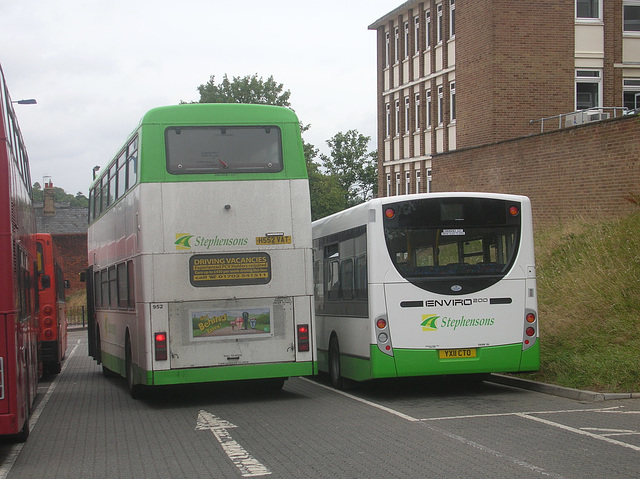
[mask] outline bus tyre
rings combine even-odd
[[[130,394],[133,399],[140,399],[143,394],[142,385],[134,383],[134,374],[132,357],[131,352],[131,346],[130,341],[128,333],[126,337],[125,354],[125,370],[127,386]]]
[[[337,389],[343,389],[344,385],[344,381],[341,375],[339,343],[337,337],[333,336],[330,341],[329,350],[329,372],[332,386]]]
[[[29,423],[29,419],[25,418],[24,424],[22,429],[21,430],[15,437],[15,441],[19,443],[23,443],[26,442],[30,432]]]

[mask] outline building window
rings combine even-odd
[[[451,82],[450,85],[450,121],[452,122],[456,120],[456,111],[455,90],[455,82]]]
[[[405,194],[410,194],[410,189],[411,175],[410,171],[406,171],[408,172],[405,172]]]
[[[420,95],[421,94],[417,93],[414,96],[414,109],[415,119],[414,117],[415,125],[415,131],[421,130],[420,129]]]
[[[640,79],[625,79],[623,82],[623,90],[624,104],[623,106],[631,110],[640,108]]]
[[[427,171],[427,179],[426,192],[429,193],[432,191],[432,171],[433,170],[429,169]]]
[[[431,28],[430,17],[430,13],[428,10],[425,14],[425,32],[426,44],[426,48],[429,48],[431,45]]]
[[[601,19],[600,8],[600,0],[576,0],[576,18],[581,19]]]
[[[455,0],[450,0],[450,22],[449,20],[450,26],[450,38],[453,38],[455,35]]]
[[[426,106],[425,104],[426,112],[426,126],[427,128],[431,128],[432,124],[431,105],[431,91],[427,89],[426,94]]]
[[[404,101],[405,105],[404,116],[405,129],[404,127],[405,134],[410,132],[410,98],[407,96]]]
[[[576,92],[575,103],[577,111],[582,110],[599,107],[601,104],[601,71],[597,70],[576,70]]]
[[[415,171],[416,183],[416,193],[420,193],[421,192],[420,187],[421,177],[421,173],[419,169]]]
[[[396,99],[395,106],[395,136],[399,135],[400,131],[400,101]]]
[[[409,22],[405,22],[404,25],[404,40],[403,44],[404,48],[404,59],[408,58],[409,54]]]
[[[390,63],[390,35],[388,31],[385,36],[385,42],[386,40],[385,47],[385,66],[388,67]]]
[[[385,131],[386,137],[390,137],[391,131],[391,120],[390,105],[388,102],[386,105]]]
[[[386,195],[387,197],[391,196],[390,190],[391,188],[391,176],[392,175],[388,174],[386,176]]]
[[[625,0],[623,7],[623,29],[625,33],[640,33],[640,0]]]
[[[443,7],[441,3],[437,7],[437,43],[441,43],[443,39]]]
[[[394,50],[394,62],[398,62],[399,58],[399,28],[396,27],[395,29]]]
[[[419,43],[420,35],[419,37],[420,29],[419,27],[420,23],[420,18],[421,17],[417,16],[414,19],[414,53],[417,54],[420,52],[420,47]]]
[[[443,123],[443,111],[444,105],[443,101],[444,97],[443,92],[443,88],[442,86],[438,86],[438,109],[437,113],[438,121],[438,125],[444,124]]]
[[[401,181],[400,177],[400,173],[398,172],[396,175],[396,195],[399,195],[400,193],[400,181]]]

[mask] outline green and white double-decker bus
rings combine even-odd
[[[312,256],[309,188],[298,119],[291,110],[275,106],[232,104],[186,104],[156,108],[146,113],[131,136],[91,185],[88,238],[89,354],[102,364],[105,375],[116,374],[126,377],[129,390],[135,398],[145,386],[252,379],[269,379],[280,388],[288,376],[315,375],[316,367],[312,304]]]
[[[340,388],[344,378],[360,381],[377,378],[462,374],[533,371],[539,369],[538,312],[531,207],[529,199],[523,196],[475,193],[436,193],[379,198],[313,222],[315,298],[319,369],[330,373],[333,384]]]

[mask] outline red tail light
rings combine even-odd
[[[45,338],[49,340],[53,338],[54,334],[52,330],[50,329],[46,329],[44,332],[44,334]]]
[[[535,329],[532,327],[528,327],[525,332],[527,336],[534,336],[535,332]]]
[[[159,332],[155,334],[155,357],[156,361],[165,360],[169,359],[168,358],[167,343],[166,332]]]
[[[308,324],[302,324],[297,326],[298,351],[299,352],[308,352],[310,349],[310,341],[309,328]]]

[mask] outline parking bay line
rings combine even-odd
[[[421,423],[426,427],[445,436],[499,458],[504,459],[516,465],[545,476],[552,477],[556,479],[563,479],[563,476],[545,471],[544,469],[517,458],[513,457],[492,449],[463,437],[424,423],[424,420],[418,419],[395,410],[345,392],[322,384],[303,377],[298,378],[310,383],[348,398],[394,415],[410,422]]]

